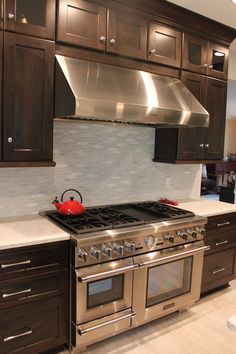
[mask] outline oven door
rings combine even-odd
[[[133,311],[137,314],[132,320],[132,326],[138,325],[188,306],[196,301],[200,295],[200,291],[203,261],[204,252],[208,247],[204,245],[203,241],[192,244],[184,245],[157,252],[153,252],[140,256],[134,257],[136,263],[138,263],[140,268],[134,271]]]
[[[90,266],[72,271],[72,320],[76,325],[93,320],[127,309],[131,307],[132,295],[133,270],[138,266],[133,264],[133,260],[131,257],[123,260],[113,261],[106,263],[93,266]]]

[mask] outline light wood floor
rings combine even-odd
[[[176,313],[137,328],[89,347],[85,354],[157,354],[236,354],[236,332],[228,328],[226,324],[227,319],[236,314],[236,281],[232,281],[230,287],[221,291],[200,299],[198,303],[183,313]]]

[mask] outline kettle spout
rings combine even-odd
[[[51,203],[54,204],[58,211],[61,207],[63,205],[58,201],[57,197],[55,197],[54,201]]]

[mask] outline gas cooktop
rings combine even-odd
[[[81,234],[104,230],[115,229],[150,223],[156,223],[161,221],[185,218],[194,216],[195,215],[191,212],[154,201],[145,202],[122,204],[103,206],[101,207],[87,208],[84,214],[79,216],[65,215],[60,214],[56,211],[47,211],[46,215],[51,219],[68,230],[76,234]]]

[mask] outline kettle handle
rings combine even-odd
[[[69,191],[73,191],[77,193],[79,195],[81,204],[83,203],[83,199],[81,193],[78,191],[74,189],[68,189],[64,191],[61,196],[61,202],[63,202],[64,194]]]

